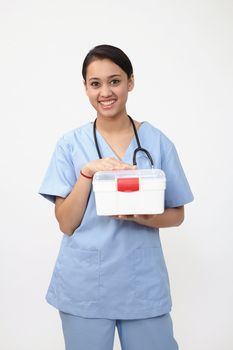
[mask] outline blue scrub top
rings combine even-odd
[[[59,252],[46,297],[47,302],[63,312],[90,318],[129,319],[136,319],[154,317],[169,312],[172,306],[168,274],[163,255],[159,234],[159,229],[147,227],[134,222],[115,219],[111,217],[97,216],[93,190],[91,189],[90,195],[85,213],[80,225],[71,236],[63,235]],[[54,203],[56,196],[65,197],[70,193],[77,180],[81,168],[88,162],[98,158],[93,136],[93,123],[90,122],[65,134],[58,142],[40,189],[39,193]],[[139,128],[138,133],[142,147],[149,151],[154,161],[155,167],[163,170],[166,175],[165,208],[181,206],[193,200],[193,196],[183,170],[173,143],[160,131],[148,122],[142,122]],[[108,157],[117,157],[97,129],[98,141],[103,158]],[[137,146],[136,139],[133,138],[122,161],[132,164],[133,151]],[[150,164],[144,153],[138,153],[137,160],[137,168],[149,168]]]

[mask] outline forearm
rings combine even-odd
[[[142,225],[155,228],[162,228],[178,226],[183,222],[184,218],[184,208],[182,205],[181,207],[173,208],[169,208],[165,209],[164,213],[160,214],[152,215],[124,215],[116,216],[116,218],[126,220],[130,220]]]
[[[82,220],[87,204],[92,182],[90,179],[87,179],[80,175],[77,180],[77,181],[70,194],[64,199],[57,198],[57,204],[55,207],[55,214],[60,226],[61,231],[66,234],[71,235],[80,224]]]
[[[151,227],[158,228],[162,228],[178,226],[183,222],[184,218],[184,207],[179,207],[175,208],[169,208],[165,209],[164,213],[155,215],[147,215],[149,216],[143,215],[138,217],[138,219],[136,216],[136,221],[141,224]]]
[[[57,197],[55,207],[55,214],[62,232],[71,235],[74,231],[81,223],[87,204],[92,182],[92,180],[80,175],[77,181],[70,194],[65,198]],[[135,166],[127,164],[113,158],[105,158],[92,161],[88,163],[83,167],[82,172],[87,176],[93,177],[96,171],[107,170],[135,169]]]

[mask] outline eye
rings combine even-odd
[[[111,85],[116,85],[120,83],[120,80],[118,79],[114,79],[111,81]]]
[[[90,85],[93,87],[98,87],[99,86],[99,82],[95,81],[93,81],[93,83],[92,81]]]

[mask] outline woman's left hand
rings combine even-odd
[[[121,220],[133,221],[139,224],[146,225],[148,225],[149,221],[154,218],[155,218],[156,214],[150,215],[145,215],[135,214],[133,215],[116,215],[112,216],[113,218]]]

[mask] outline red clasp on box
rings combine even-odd
[[[117,181],[117,191],[124,192],[129,192],[138,191],[139,189],[139,178],[118,178]]]

